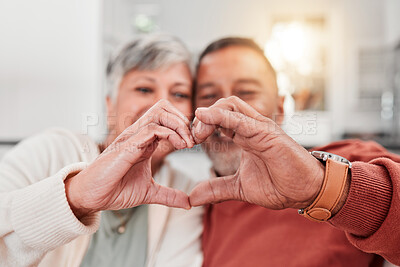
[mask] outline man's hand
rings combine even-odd
[[[263,116],[245,102],[236,97],[230,97],[226,99],[221,99],[208,108],[197,108],[196,113],[196,118],[193,125],[192,133],[197,143],[201,143],[218,128],[236,144],[243,149],[240,166],[235,175],[216,178],[201,182],[193,190],[190,195],[191,205],[195,206],[229,200],[240,200],[259,205],[272,209],[297,208],[304,208],[313,202],[320,190],[324,176],[324,166],[291,138],[272,120]]]
[[[194,142],[189,128],[190,121],[166,100],[161,100],[144,114],[141,118],[128,128],[91,164],[85,170],[66,180],[66,192],[70,206],[78,218],[100,210],[117,210],[137,206],[143,204],[162,204],[168,206],[189,209],[190,205],[187,194],[175,189],[168,188],[155,183],[151,171],[151,157],[157,146],[159,140],[168,140],[176,149],[180,149],[193,146]]]

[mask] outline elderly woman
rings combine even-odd
[[[202,232],[201,209],[191,209],[187,194],[193,186],[193,182],[164,162],[164,157],[175,149],[189,148],[194,145],[190,132],[189,119],[192,113],[192,80],[190,68],[190,54],[180,41],[167,35],[148,35],[127,45],[109,65],[107,71],[110,91],[106,99],[109,133],[104,143],[99,145],[87,136],[78,135],[63,129],[52,129],[23,141],[4,157],[0,165],[0,258],[1,266],[151,266],[201,266],[202,256],[199,238]],[[141,205],[154,203],[166,205]],[[185,209],[174,209],[168,207],[177,207]]]

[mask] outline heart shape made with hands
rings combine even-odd
[[[259,113],[249,105],[237,97],[230,97],[219,101],[207,108],[198,108],[195,113],[195,119],[191,127],[188,119],[167,101],[163,100],[158,102],[137,121],[126,129],[87,168],[65,182],[66,194],[72,210],[78,217],[101,210],[117,210],[145,204],[157,204],[186,209],[196,206],[228,200],[238,200],[260,205],[271,209],[298,208],[308,206],[316,196],[322,183],[324,172],[322,164],[308,153],[305,149],[285,134],[275,122]],[[210,179],[199,183],[189,195],[179,190],[159,185],[153,179],[151,168],[151,160],[160,140],[165,140],[172,144],[175,149],[190,148],[205,141],[217,128],[225,135],[231,138],[242,150],[240,166],[234,175]]]

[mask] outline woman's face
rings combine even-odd
[[[113,140],[147,111],[152,106],[161,99],[166,99],[185,115],[190,119],[192,115],[192,79],[190,71],[188,67],[185,63],[177,63],[169,67],[158,70],[131,70],[122,78],[116,98],[114,100],[107,98],[109,137],[109,141]],[[167,141],[161,141],[152,158],[163,158],[174,149]]]

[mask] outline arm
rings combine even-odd
[[[348,182],[350,186],[347,194],[343,199],[343,205],[339,212],[329,221],[335,226],[347,232],[347,236],[353,245],[366,252],[375,253],[382,255],[390,261],[399,264],[399,256],[395,249],[400,240],[399,234],[400,229],[398,225],[398,205],[399,192],[395,190],[398,186],[399,180],[400,156],[389,152],[377,143],[371,141],[365,142],[358,140],[342,140],[323,147],[314,149],[331,152],[346,157],[352,161],[353,165]]]
[[[77,160],[74,145],[66,135],[56,131],[49,131],[23,141],[5,156],[0,164],[0,261],[7,266],[22,266],[33,265],[39,262],[45,253],[72,240],[79,235],[92,233],[97,229],[99,221],[96,214],[86,217],[84,221],[79,221],[72,213],[65,196],[64,185],[64,178],[70,173],[78,171],[86,167],[85,163],[70,164]],[[64,163],[69,166],[62,169],[56,165]],[[58,154],[59,148],[63,153],[63,158]],[[59,169],[58,173],[52,169]]]
[[[47,165],[48,161],[54,161],[64,166],[65,162],[58,162],[69,146],[61,146],[55,156],[42,152],[43,143],[34,144],[32,149],[25,149],[31,142],[24,142],[5,158],[0,169],[0,179],[2,194],[0,198],[1,215],[7,218],[0,224],[0,241],[2,257],[7,264],[13,265],[17,262],[22,266],[38,263],[46,252],[56,247],[67,243],[79,235],[93,233],[98,227],[98,211],[112,209],[116,210],[146,204],[156,203],[175,207],[190,208],[188,196],[179,190],[165,187],[155,183],[151,173],[151,157],[160,140],[167,140],[177,149],[193,146],[190,136],[189,121],[167,101],[160,101],[136,122],[130,126],[90,165],[83,163],[74,163],[51,176],[53,165]],[[50,143],[47,147],[47,152],[56,150],[56,144]],[[79,147],[70,154],[75,156],[83,147]],[[67,226],[62,219],[66,220]]]
[[[190,193],[190,201],[194,206],[234,199],[244,201],[271,209],[302,208],[309,206],[320,192],[324,176],[324,166],[288,136],[271,120],[263,116],[247,104],[236,97],[231,97],[216,102],[213,106],[196,110],[196,118],[192,132],[197,142],[203,142],[217,127],[237,145],[241,147],[243,151],[239,168],[234,175],[213,179],[201,183]],[[397,220],[400,218],[399,195],[400,164],[388,159],[377,159],[369,163],[355,163],[351,175],[347,197],[342,198],[341,202],[343,206],[331,220],[334,225],[348,232],[349,239],[354,245],[367,252],[372,252],[382,255],[394,263],[400,264],[400,254],[398,248],[400,241],[400,225]],[[351,154],[362,154],[362,152],[352,150]]]
[[[345,231],[351,243],[358,248],[366,252],[379,254],[395,264],[400,264],[400,253],[398,247],[400,243],[400,168],[400,164],[389,159],[385,158],[378,158],[367,163],[361,162],[354,162],[353,167],[350,188],[346,201],[342,208],[330,221],[335,226]]]

